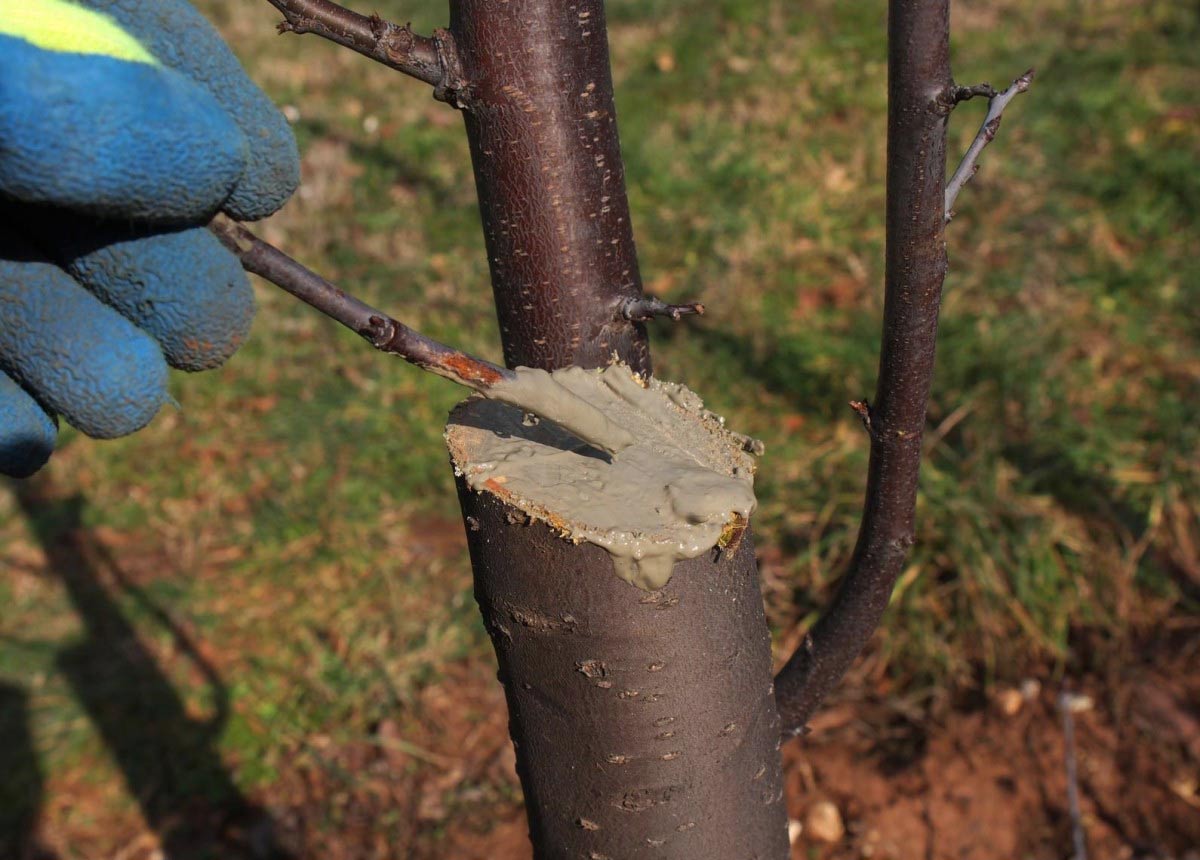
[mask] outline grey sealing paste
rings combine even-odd
[[[489,401],[471,401],[453,413],[446,436],[456,468],[474,490],[492,492],[529,515],[554,525],[570,540],[591,542],[609,551],[619,576],[641,589],[654,590],[666,585],[676,560],[695,557],[713,548],[731,525],[747,521],[756,504],[753,488],[754,461],[749,452],[761,453],[762,445],[725,429],[723,419],[704,409],[701,399],[683,385],[635,376],[626,365],[616,364],[601,370],[567,368],[553,373],[518,367],[515,381],[501,383],[488,392]],[[531,412],[554,419],[540,421]]]

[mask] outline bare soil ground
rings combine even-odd
[[[915,707],[861,666],[813,722],[811,735],[784,748],[790,815],[799,825],[794,858],[923,858],[929,860],[1069,857],[1072,851],[1062,716],[1057,693],[1068,688],[1083,705],[1074,716],[1082,826],[1093,858],[1196,858],[1200,837],[1200,643],[1194,619],[1181,618],[1121,662],[1099,661],[1110,673],[1035,680],[939,708]],[[47,774],[28,836],[15,847],[17,860],[91,858],[190,860],[209,857],[344,860],[372,858],[515,860],[531,857],[501,691],[488,654],[451,662],[409,702],[349,743],[321,734],[303,737],[276,780],[244,793],[228,784],[208,799],[186,782],[198,765],[225,776],[245,766],[179,730],[200,720],[166,691],[147,703],[161,718],[137,732],[137,746],[160,745],[163,764],[152,776],[137,776],[138,796],[85,754],[69,768]],[[71,529],[49,539],[44,562],[57,565],[60,577],[88,565],[96,573],[92,606],[161,577],[164,567],[132,546],[118,546],[87,529]],[[143,636],[132,627],[121,629],[123,658],[145,676],[170,675],[185,642],[222,674],[236,673],[244,643],[213,643],[189,629],[173,642]],[[435,555],[453,553],[461,537],[457,524],[430,522],[415,531]],[[109,722],[139,719],[124,703],[117,714],[95,704],[90,717],[115,739],[107,754],[132,759]],[[822,801],[834,804],[845,827],[840,839],[825,842],[809,815]],[[126,563],[105,569],[103,555],[116,549]],[[44,559],[33,559],[29,573],[35,577]]]
[[[1010,714],[1016,697],[1000,696],[978,707],[950,710],[934,724],[917,724],[886,701],[841,702],[816,719],[812,736],[785,749],[790,815],[803,826],[812,806],[830,800],[844,818],[844,837],[830,845],[802,829],[792,849],[794,858],[922,858],[926,860],[985,860],[1072,857],[1072,827],[1069,812],[1061,713],[1054,691],[1047,685]],[[1074,715],[1081,821],[1092,858],[1196,858],[1200,839],[1200,709],[1200,674],[1179,656],[1142,676],[1125,678],[1115,685],[1097,678],[1080,678],[1074,685],[1078,701],[1090,701],[1093,706]],[[289,797],[286,817],[303,857],[453,857],[468,860],[523,860],[532,856],[519,803],[488,800],[486,789],[473,789],[481,802],[471,802],[461,790],[452,810],[444,804],[459,785],[516,784],[499,691],[485,684],[469,694],[494,699],[495,719],[479,725],[456,725],[452,703],[426,742],[446,760],[443,768],[424,768],[407,780],[394,781],[386,752],[375,759],[382,779],[351,804],[369,818],[403,808],[410,841],[368,845],[349,831],[321,835],[306,831],[304,795]],[[346,750],[347,766],[361,766],[363,751]],[[308,789],[321,792],[319,778]]]
[[[811,741],[786,750],[792,814],[802,819],[807,808],[824,797],[838,805],[846,819],[846,836],[839,844],[815,850],[797,845],[795,857],[974,858],[1057,858],[1073,856],[1061,709],[1049,683],[1027,700],[1007,689],[978,708],[953,710],[931,725],[916,724],[885,702],[835,706],[821,714]],[[1200,842],[1200,799],[1195,792],[1200,749],[1200,676],[1179,658],[1112,683],[1096,678],[1078,679],[1075,701],[1093,706],[1074,715],[1081,823],[1092,857],[1118,858],[1194,857]]]
[[[17,814],[17,838],[0,831],[0,856],[17,860],[112,858],[116,860],[198,860],[211,857],[352,860],[375,858],[525,860],[530,854],[503,699],[488,652],[452,660],[389,716],[364,726],[350,740],[323,733],[271,736],[294,749],[271,780],[244,791],[233,776],[250,764],[206,734],[204,712],[186,697],[192,682],[178,668],[198,653],[214,674],[233,682],[261,641],[214,641],[180,618],[174,637],[147,636],[148,625],[129,622],[128,597],[171,574],[154,548],[118,539],[119,535],[76,527],[45,534],[44,553],[32,553],[20,579],[32,586],[51,573],[77,589],[96,652],[73,648],[60,663],[71,677],[104,674],[113,660],[137,683],[109,702],[80,680],[78,690],[105,741],[100,753],[84,752],[29,785],[40,796]],[[1001,688],[954,703],[918,707],[873,672],[867,659],[813,722],[811,735],[784,748],[790,815],[799,825],[794,858],[923,858],[927,860],[1071,857],[1072,849],[1060,691],[1068,688],[1084,706],[1074,715],[1081,822],[1092,857],[1196,860],[1200,837],[1200,641],[1194,617],[1177,617],[1118,661],[1095,642],[1104,671],[1058,679],[1049,671],[1033,674],[1022,690]],[[455,556],[462,548],[459,524],[432,520],[413,529],[413,546],[429,556]],[[809,816],[821,802],[833,803],[843,822],[841,838],[826,842]],[[23,766],[19,722],[5,723],[7,779]],[[19,714],[22,698],[6,695],[0,715]]]
[[[1054,692],[1045,686],[1030,699],[1001,696],[980,707],[952,710],[931,726],[914,723],[885,701],[843,702],[825,711],[815,723],[812,737],[785,749],[790,815],[803,826],[810,810],[821,801],[832,801],[844,819],[845,836],[830,845],[802,829],[793,847],[794,858],[923,858],[927,860],[996,860],[1019,857],[1040,860],[1071,856],[1072,845],[1061,712]],[[1200,752],[1200,674],[1180,660],[1114,686],[1091,677],[1075,684],[1077,699],[1093,706],[1074,715],[1081,819],[1091,857],[1108,858],[1196,858],[1200,839],[1200,795],[1196,791]],[[303,855],[317,857],[453,857],[465,860],[523,860],[532,856],[518,802],[461,803],[447,810],[443,798],[465,783],[515,783],[499,692],[485,685],[470,694],[494,699],[495,719],[473,726],[455,724],[452,703],[427,742],[445,758],[445,767],[428,769],[399,784],[389,778],[388,753],[375,758],[382,778],[353,803],[368,818],[404,808],[411,839],[390,845],[362,843],[349,832],[322,835],[304,831],[304,795],[289,798],[287,819]],[[347,749],[347,766],[362,766],[361,756],[371,754]],[[322,791],[318,779],[308,789]]]

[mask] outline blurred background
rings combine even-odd
[[[950,261],[919,501],[918,541],[880,633],[814,723],[812,739],[786,749],[796,857],[1059,858],[1072,855],[1060,695],[1066,690],[1074,717],[1082,825],[1094,857],[1193,858],[1200,843],[1200,62],[1200,6],[1178,0],[955,0],[953,64],[960,83],[1006,83],[1035,65],[1036,85],[1012,104],[948,231]],[[172,380],[180,404],[132,438],[99,444],[69,431],[43,476],[0,486],[0,858],[108,858],[527,858],[530,854],[493,655],[473,603],[469,566],[441,429],[461,390],[375,351],[277,289],[258,283],[259,317],[249,342],[224,370]],[[707,316],[651,329],[657,374],[692,386],[737,429],[765,440],[756,524],[764,593],[781,660],[824,605],[854,543],[869,443],[846,401],[873,393],[881,314],[885,106],[885,3],[824,0],[610,0],[610,33],[628,185],[646,289],[664,299],[704,301]],[[313,37],[277,37],[268,3],[202,0],[198,4],[293,123],[303,156],[303,188],[261,234],[333,280],[430,335],[498,361],[501,355],[462,120],[422,85]],[[362,8],[426,32],[447,22],[443,3],[380,0]],[[950,149],[956,159],[979,127],[980,100],[954,112]]]

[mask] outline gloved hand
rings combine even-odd
[[[40,468],[54,448],[57,414],[88,435],[106,439],[140,430],[167,400],[167,366],[197,371],[220,365],[244,340],[253,315],[253,296],[239,264],[203,226],[219,209],[242,221],[265,217],[284,203],[298,184],[299,162],[294,139],[282,115],[248,78],[213,28],[183,0],[0,0],[0,473],[23,477]]]

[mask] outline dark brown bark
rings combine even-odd
[[[934,364],[938,312],[947,263],[944,240],[946,126],[956,96],[949,63],[949,0],[893,0],[889,3],[888,110],[885,299],[880,367],[874,404],[857,406],[872,439],[864,510],[854,554],[833,601],[776,678],[777,700],[785,732],[799,733],[828,691],[838,682],[877,627],[914,538],[914,521],[922,438]]]
[[[458,479],[475,577],[475,593],[498,656],[535,854],[538,858],[676,858],[694,860],[788,857],[779,746],[780,735],[771,682],[770,645],[750,538],[715,563],[710,556],[680,562],[670,583],[659,592],[644,592],[616,577],[606,551],[588,544],[572,545],[542,523],[513,523],[514,511],[494,496],[474,492]]]
[[[777,720],[771,688],[770,649],[749,535],[737,552],[681,563],[667,588],[651,596],[617,578],[609,555],[595,546],[572,544],[489,495],[460,489],[480,607],[496,649],[537,858],[784,858],[788,855]],[[641,373],[651,369],[645,328],[624,312],[642,297],[618,141],[602,0],[561,3],[556,0],[452,0],[451,28],[466,81],[458,96],[465,115],[506,362],[551,370],[570,365],[602,367],[616,356]]]
[[[616,353],[639,373],[651,370],[645,328],[620,314],[622,300],[640,297],[641,288],[616,127],[604,8],[600,0],[565,3],[558,0],[451,0],[451,27],[467,86],[460,93],[471,151],[506,363],[548,369],[571,365],[602,366]]]

